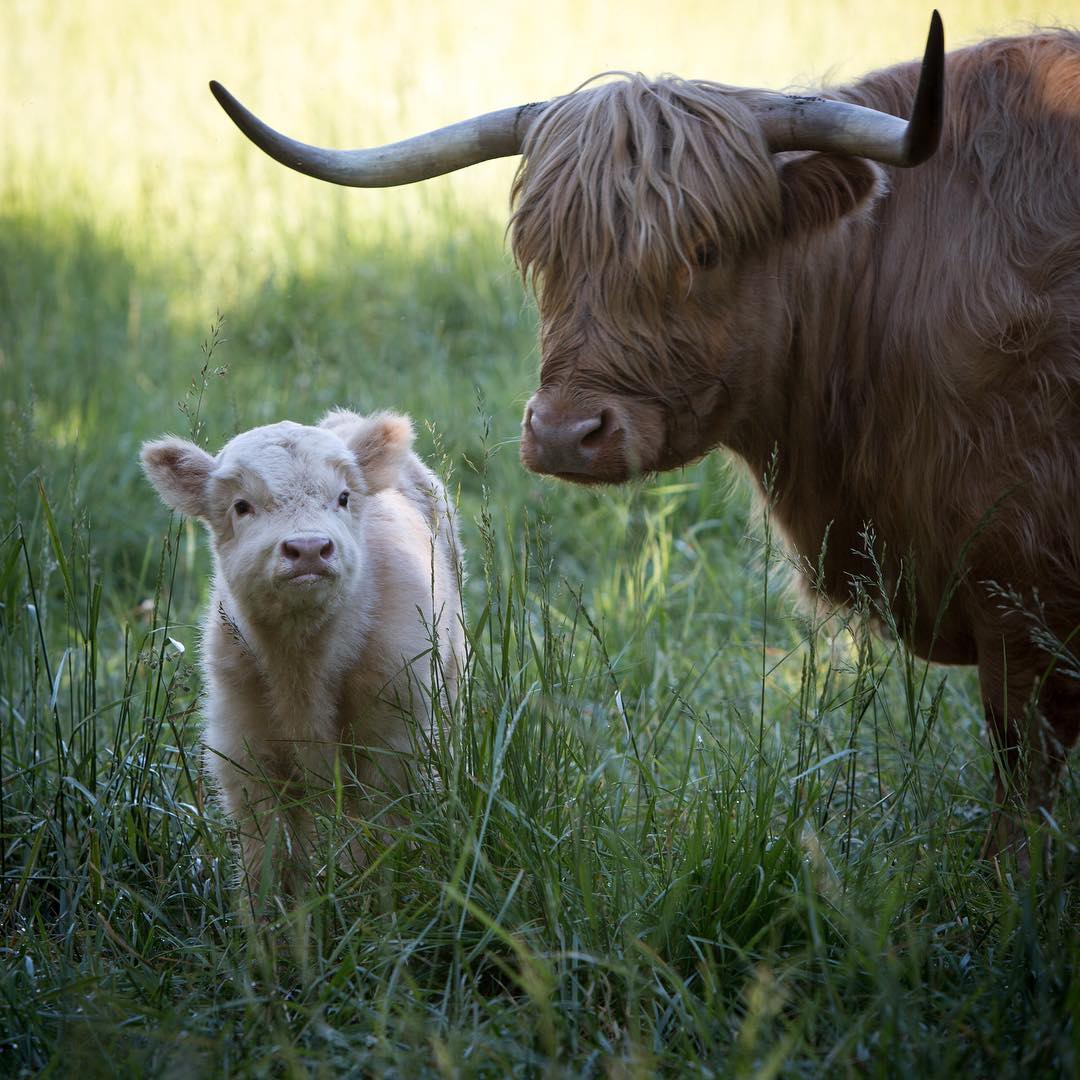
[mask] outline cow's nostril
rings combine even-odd
[[[334,552],[334,545],[332,540],[327,539],[320,550],[320,555],[323,560],[329,560],[332,556]]]
[[[289,540],[282,541],[282,547],[285,557],[291,560],[297,560],[300,556],[300,552],[294,543]]]
[[[580,446],[586,449],[593,449],[605,441],[611,433],[613,425],[613,418],[610,410],[604,408],[598,417],[592,418],[589,422],[591,426],[585,431],[580,440]]]

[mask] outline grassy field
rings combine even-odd
[[[536,379],[535,315],[502,243],[512,163],[497,162],[414,189],[342,192],[284,170],[249,147],[211,101],[205,81],[217,77],[276,125],[311,140],[352,146],[569,89],[599,69],[638,68],[778,87],[849,75],[920,52],[929,13],[905,4],[762,4],[499,5],[368,3],[304,5],[138,4],[125,0],[6,0],[0,42],[0,1065],[2,1074],[528,1076],[1077,1075],[1080,1070],[1080,947],[1076,776],[1032,843],[1056,856],[1027,880],[976,859],[994,789],[973,673],[925,666],[854,618],[797,616],[770,522],[752,514],[748,480],[719,454],[685,471],[615,491],[586,492],[526,475],[516,461],[520,410]],[[240,429],[283,417],[310,422],[331,404],[404,409],[417,418],[422,452],[456,491],[469,561],[470,688],[445,726],[437,786],[422,769],[408,822],[362,876],[327,869],[301,903],[252,930],[239,915],[227,830],[200,777],[196,619],[207,594],[208,552],[199,528],[170,518],[138,471],[139,442],[172,429],[215,449]],[[1080,23],[1077,2],[1041,9],[1005,1],[940,5],[952,44],[1036,22]],[[323,822],[327,850],[370,824],[332,818]]]

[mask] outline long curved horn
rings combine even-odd
[[[850,103],[811,97],[763,94],[754,101],[770,148],[775,152],[791,150],[816,150],[869,158],[884,164],[903,167],[915,166],[928,159],[937,149],[942,129],[944,97],[944,38],[942,21],[936,9],[932,16],[910,121]]]
[[[315,178],[347,186],[364,187],[397,186],[421,181],[491,159],[519,154],[529,127],[545,103],[523,105],[489,113],[395,143],[370,149],[336,150],[320,148],[294,140],[276,131],[255,116],[219,83],[212,80],[210,89],[223,109],[247,137],[278,162]]]
[[[272,158],[293,169],[322,180],[348,186],[365,187],[399,186],[424,180],[494,158],[519,154],[530,126],[549,103],[533,103],[488,113],[392,144],[373,148],[342,151],[320,148],[287,137],[261,121],[215,80],[209,86],[220,105],[244,134]],[[944,92],[944,38],[941,18],[933,11],[911,121],[846,102],[750,91],[770,148],[774,151],[817,150],[866,157],[889,165],[910,167],[929,159],[938,146],[942,127]]]

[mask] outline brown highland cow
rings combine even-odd
[[[850,601],[854,578],[866,577],[866,526],[871,526],[885,581],[877,602],[889,605],[910,648],[929,661],[978,665],[988,729],[998,751],[998,802],[1015,792],[1031,809],[1050,806],[1058,774],[1080,728],[1080,152],[1080,35],[1061,30],[990,41],[944,56],[940,21],[935,13],[923,63],[897,65],[812,99],[702,82],[625,76],[542,104],[507,109],[374,151],[325,151],[289,140],[268,128],[214,83],[215,95],[244,132],[277,160],[322,179],[360,186],[408,183],[498,155],[524,155],[513,189],[512,247],[519,266],[538,291],[542,347],[540,387],[525,409],[520,457],[529,469],[584,483],[619,483],[639,474],[676,468],[719,446],[728,447],[761,479],[776,455],[771,501],[789,544],[815,572],[811,585],[834,601]],[[1019,836],[1014,819],[1001,818],[988,839],[989,855]]]

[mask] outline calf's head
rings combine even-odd
[[[371,496],[396,483],[414,437],[408,418],[386,413],[365,417],[335,409],[316,428],[286,421],[240,433],[213,457],[191,442],[171,436],[144,444],[141,454],[144,469],[164,501],[179,512],[202,519],[210,533],[218,575],[246,617],[258,623],[282,618],[318,620],[361,581],[364,560],[363,519]]]

